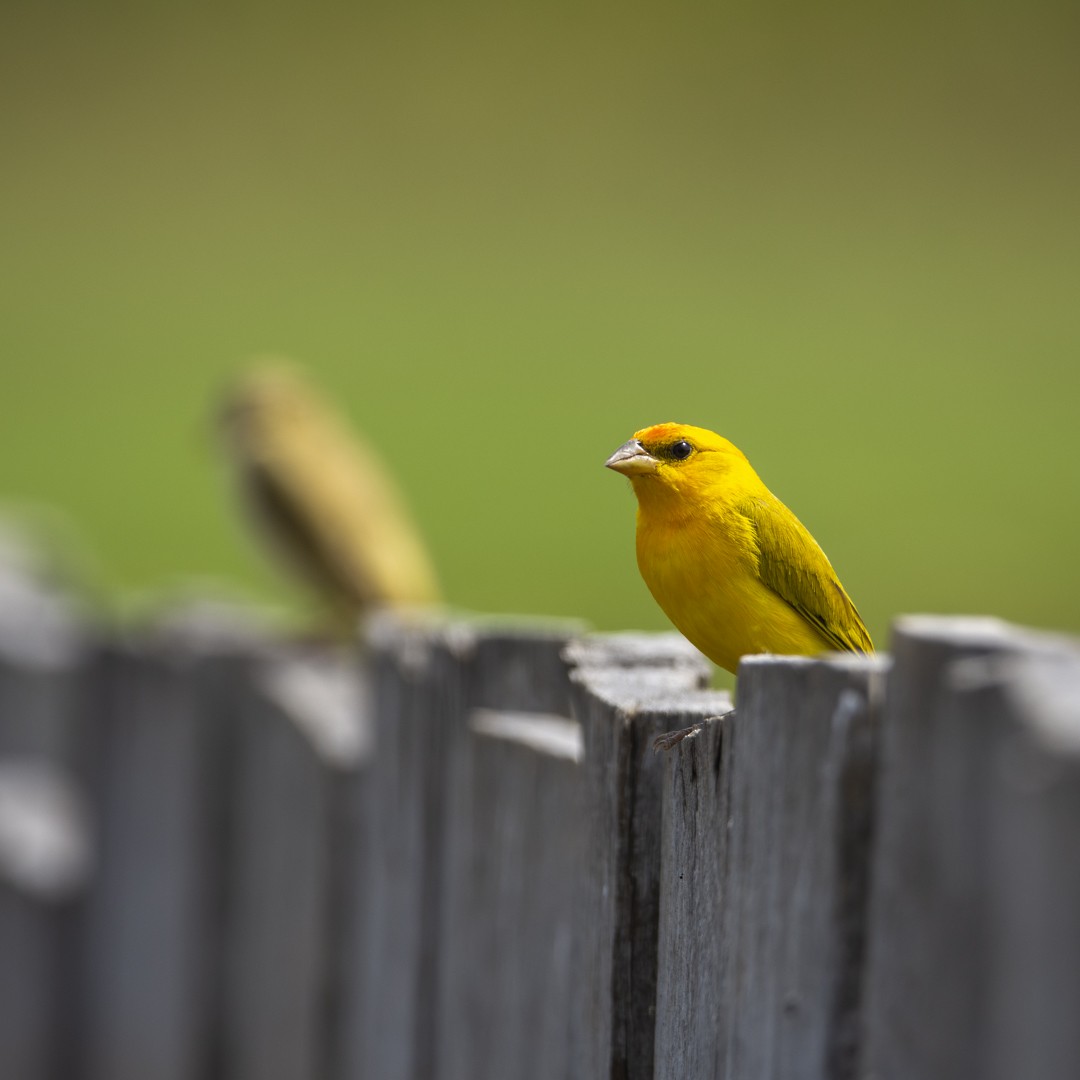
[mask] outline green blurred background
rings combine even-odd
[[[672,418],[715,428],[733,439],[821,542],[882,645],[892,616],[902,611],[980,612],[1080,631],[1078,393],[1080,389],[1080,7],[1036,0],[945,4],[465,4],[367,4],[348,12],[314,5],[4,5],[0,18],[3,165],[0,178],[0,499],[57,506],[77,524],[117,596],[210,575],[287,605],[297,596],[260,560],[231,511],[207,416],[228,375],[255,353],[285,354],[304,365],[391,460],[430,541],[451,602],[474,609],[582,615],[603,628],[666,626],[635,571],[632,493],[601,462],[639,426]]]

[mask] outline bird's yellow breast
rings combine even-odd
[[[760,580],[751,525],[736,512],[685,515],[657,512],[647,504],[639,505],[636,543],[638,567],[654,598],[680,632],[706,656],[729,671],[735,672],[740,657],[749,653],[810,654],[828,649],[828,644],[792,607]]]

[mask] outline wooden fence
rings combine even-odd
[[[694,653],[676,636],[586,635],[574,624],[381,617],[347,655],[273,640],[226,609],[190,607],[135,634],[107,633],[42,584],[0,570],[0,1076],[7,1080],[589,1080],[815,1078],[1050,1080],[1080,1076],[1080,656],[1075,645],[984,620],[906,618],[895,627],[892,658],[749,658],[739,673],[737,711]]]

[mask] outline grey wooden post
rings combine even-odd
[[[869,879],[876,736],[884,698],[886,661],[878,658],[746,657],[739,666],[737,708],[725,749],[730,758],[729,833],[722,889],[723,963],[726,967],[718,1018],[724,1044],[723,1069],[711,1075],[758,1079],[852,1080],[857,1075]]]
[[[92,808],[99,839],[98,869],[88,891],[85,914],[79,1062],[71,1075],[90,1080],[194,1080],[205,1075],[215,1057],[219,1031],[224,867],[227,857],[226,794],[239,699],[255,644],[248,623],[216,608],[193,607],[144,633],[140,641],[119,642],[103,650],[96,675],[95,710],[87,730],[96,758],[89,770]]]
[[[999,664],[972,685],[969,672],[962,675],[971,692],[991,701],[1004,720],[992,750],[988,815],[994,835],[989,893],[991,900],[991,984],[988,995],[986,1023],[980,1034],[985,1046],[982,1074],[990,1080],[1037,1077],[1041,1080],[1074,1080],[1080,1073],[1080,848],[1080,643],[1074,642],[1071,649],[1039,653]]]
[[[724,1076],[727,1023],[724,994],[727,960],[722,929],[727,899],[725,874],[729,847],[731,771],[730,735],[733,713],[701,721],[680,739],[671,741],[665,760],[662,819],[655,1053],[655,1077],[705,1079]]]
[[[1022,654],[1041,647],[1035,638],[995,620],[909,617],[898,621],[893,638],[894,658],[883,722],[869,933],[863,1074],[878,1080],[943,1080],[982,1075],[987,997],[993,979],[989,965],[993,951],[988,907],[993,903],[992,853],[995,834],[988,808],[995,769],[994,750],[1004,722],[985,689],[963,688],[954,675],[976,660]]]
[[[524,623],[514,629],[481,622],[474,625],[475,641],[469,667],[468,726],[450,733],[446,754],[447,781],[439,955],[439,997],[437,1005],[437,1075],[443,1080],[508,1080],[565,1076],[567,1067],[572,985],[576,974],[571,953],[571,925],[576,915],[574,885],[579,864],[581,732],[569,716],[569,686],[562,651],[575,625]]]
[[[77,1011],[75,939],[79,893],[85,884],[90,837],[84,802],[75,786],[75,772],[82,769],[91,649],[89,632],[70,598],[35,575],[32,555],[0,530],[0,959],[0,1073],[35,1080],[57,1080],[69,1076],[78,1059],[75,1037]]]
[[[370,877],[364,903],[362,939],[367,956],[364,985],[355,989],[347,1011],[356,1018],[343,1052],[341,1074],[354,1080],[375,1076],[383,1080],[428,1080],[435,1075],[435,1014],[438,984],[438,935],[442,874],[442,837],[446,783],[446,754],[450,733],[462,727],[468,706],[468,665],[475,643],[470,629],[434,618],[409,619],[386,613],[370,623],[369,638],[377,765],[371,770],[367,819]]]
[[[574,1076],[629,1080],[653,1077],[654,1053],[663,761],[654,751],[653,742],[659,735],[731,709],[728,694],[701,690],[710,669],[685,646],[676,646],[670,662],[649,668],[627,668],[628,639],[592,642],[593,656],[572,672],[574,717],[582,724],[585,757],[584,862],[581,874],[575,955],[581,977],[571,1044]],[[580,661],[585,653],[570,651]]]
[[[299,1080],[330,1075],[343,974],[336,960],[343,946],[343,911],[360,823],[351,812],[352,787],[371,747],[358,670],[350,654],[295,647],[262,661],[255,675],[255,687],[245,703],[232,796],[231,858],[226,915],[226,982],[224,1026],[224,1074],[234,1080]]]
[[[42,760],[0,758],[0,1073],[17,1080],[62,1080],[70,1075],[72,1058],[68,1044],[75,1034],[70,987],[72,976],[73,906],[86,881],[92,863],[91,841],[85,805],[68,774]]]

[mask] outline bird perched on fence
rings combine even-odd
[[[343,628],[351,628],[357,616],[375,607],[438,603],[439,588],[429,555],[388,470],[358,435],[349,431],[335,412],[295,370],[278,363],[254,368],[231,389],[219,414],[226,448],[239,484],[239,492],[260,537],[320,598]]]
[[[639,570],[655,600],[686,638],[719,666],[735,673],[741,656],[752,653],[811,654],[832,650],[872,653],[873,645],[862,620],[821,548],[792,512],[768,490],[742,452],[728,440],[706,429],[666,422],[640,430],[605,462],[606,466],[629,477],[638,501],[636,546]]]

